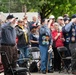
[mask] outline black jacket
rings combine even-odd
[[[29,43],[29,38],[27,38],[28,40],[27,44],[26,42],[25,35],[22,29],[22,28],[17,25],[16,28],[16,32],[18,40],[17,45],[19,47],[24,47],[28,45]],[[30,37],[28,35],[27,33],[27,37]]]

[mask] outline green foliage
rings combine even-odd
[[[22,11],[24,6],[28,7],[27,8],[27,11],[34,12],[39,12],[41,14],[41,18],[45,18],[49,17],[50,14],[52,14],[56,16],[56,18],[59,16],[64,16],[62,15],[67,14],[71,15],[75,13],[76,9],[75,10],[76,6],[76,0],[0,0],[0,11],[7,12],[9,12],[10,9],[10,12],[21,12]]]

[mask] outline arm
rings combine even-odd
[[[33,43],[39,43],[39,42],[33,39],[33,35],[31,33],[30,35],[30,42]]]
[[[51,18],[48,24],[48,28],[52,28],[49,26],[52,24],[53,20]]]
[[[69,32],[73,23],[74,22],[70,22],[70,23],[66,25],[63,31]]]
[[[6,23],[5,23],[0,27],[5,28],[12,25],[11,24],[11,22],[14,26],[16,20],[17,19],[13,18],[10,20]]]
[[[50,42],[51,47],[53,43],[52,33],[50,35],[50,40],[51,38]]]
[[[3,24],[2,23],[1,28],[7,28],[5,27],[10,26],[11,22],[8,22]]]
[[[17,28],[16,27],[16,32],[17,36],[20,36],[24,34],[24,33],[21,29]]]
[[[66,24],[64,30],[66,31],[64,32],[69,32],[73,23],[76,23],[76,18],[72,18],[70,22],[69,24],[68,22],[67,26]]]
[[[41,27],[39,31],[40,32],[40,36],[41,35],[45,34],[45,28],[43,28]]]

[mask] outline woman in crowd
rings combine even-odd
[[[35,47],[39,48],[39,32],[37,31],[37,27],[39,26],[36,25],[32,25],[30,31],[31,29],[30,38],[31,47]],[[39,52],[32,52],[33,58],[38,58],[40,56]]]
[[[27,49],[29,45],[29,41],[28,32],[26,28],[24,26],[24,22],[21,18],[19,21],[18,19],[18,25],[16,27],[16,32],[18,40],[17,42],[17,46],[20,51],[20,54],[19,59],[26,58],[28,57],[28,50]],[[25,61],[23,61],[18,62],[21,64],[21,67],[24,62]]]
[[[57,71],[61,69],[61,60],[59,55],[57,51],[57,47],[65,46],[64,45],[64,40],[62,32],[59,30],[59,24],[58,23],[54,23],[54,31],[52,31],[52,36],[54,44],[53,45],[54,57],[54,70]]]

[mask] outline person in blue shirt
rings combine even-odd
[[[67,47],[68,51],[66,52],[66,56],[71,56],[71,54],[69,48],[70,37],[70,33],[65,31],[65,26],[70,22],[70,18],[69,17],[65,17],[64,20],[65,25],[62,29],[63,34],[65,41],[64,42],[64,46]]]
[[[71,16],[73,17],[72,18],[70,22],[70,23],[67,24],[64,29],[66,33],[67,31],[69,34],[69,48],[71,52],[72,60],[71,61],[72,69],[72,73],[75,74],[76,74],[76,14],[75,14]]]
[[[15,68],[16,67],[17,53],[16,39],[16,34],[15,27],[16,17],[15,19],[13,15],[8,15],[7,18],[7,22],[1,25],[1,47],[0,51],[6,52],[8,58],[11,65],[11,67]],[[9,66],[6,58],[4,57],[6,56],[1,55],[3,65],[4,69],[4,75],[9,75],[7,72],[9,68]],[[11,73],[10,75],[12,75]]]
[[[30,39],[31,47],[39,47],[39,32],[37,32],[37,27],[39,26],[32,26],[31,28]]]
[[[52,39],[51,32],[47,25],[46,19],[43,19],[42,21],[42,25],[39,30],[39,45],[41,57],[41,70],[43,74],[46,74],[47,67],[48,57],[48,51],[50,47],[51,49],[52,45]],[[49,67],[48,70],[49,72]]]

